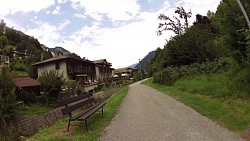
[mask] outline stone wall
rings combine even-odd
[[[17,127],[20,132],[21,135],[26,136],[30,136],[36,133],[37,133],[38,130],[46,126],[50,126],[54,124],[58,119],[62,119],[64,117],[61,111],[61,109],[64,107],[61,107],[57,108],[52,110],[52,111],[45,113],[41,115],[29,116],[18,116],[15,122],[16,122]],[[122,88],[120,87],[121,88],[116,88],[106,91],[98,93],[93,95],[95,100],[98,101],[102,101],[107,99],[111,96],[116,92]]]
[[[54,124],[56,121],[57,120],[63,118],[63,115],[61,111],[61,107],[59,108],[57,108],[49,112],[45,113],[41,115],[29,116],[18,116],[16,120],[16,124],[18,129],[22,135],[27,136],[33,135],[34,134],[40,129],[46,126],[50,126]]]

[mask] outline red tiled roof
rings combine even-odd
[[[17,77],[19,78],[14,78],[15,85],[20,88],[34,86],[40,86],[41,85],[39,81],[36,80],[29,77]]]

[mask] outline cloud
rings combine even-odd
[[[61,23],[60,22],[58,28],[56,29],[61,30],[71,23],[70,21],[66,19],[67,20],[63,20],[65,21]]]
[[[86,17],[86,16],[78,13],[76,14],[73,15],[73,16],[78,18],[85,19]]]
[[[60,7],[58,6],[53,10],[52,14],[57,15],[61,14],[58,12],[60,11]]]
[[[17,0],[19,1],[13,0],[1,0],[0,3],[0,12],[2,15],[13,14],[19,12],[25,12],[23,13],[34,11],[34,12],[38,12],[43,9],[45,9],[55,4],[54,0],[37,0],[39,1],[33,0]]]
[[[85,11],[85,15],[91,16],[91,17],[95,19],[96,17],[96,15],[104,14],[105,15],[113,21],[116,21],[127,20],[131,19],[137,15],[140,9],[140,7],[137,3],[136,0],[104,0],[106,1],[98,0],[92,0],[88,1],[82,0],[70,0],[72,3],[72,7],[76,9],[83,8]],[[96,19],[99,20],[100,20],[100,18]]]

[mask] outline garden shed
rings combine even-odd
[[[16,91],[15,89],[16,95],[18,100],[23,100],[24,97],[35,97],[40,95],[40,84],[41,86],[40,82],[32,78],[28,77],[16,77],[18,78],[14,78],[14,82],[16,86]]]

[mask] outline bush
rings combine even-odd
[[[61,86],[63,85],[65,80],[63,76],[63,73],[60,74],[58,71],[54,70],[48,70],[50,71],[45,70],[47,71],[42,72],[41,76],[37,79],[39,80],[41,84],[41,88],[45,95],[44,94],[46,101],[47,105],[51,107],[56,107],[57,105],[57,100],[61,90]]]
[[[17,99],[20,100],[24,101],[25,105],[26,104],[34,103],[36,100],[36,98],[35,98],[37,94],[33,93],[35,92],[30,92],[23,90],[22,89],[19,95],[17,95]]]
[[[1,128],[0,129],[0,141],[3,137],[3,140],[5,140],[5,136],[8,137],[9,135],[8,129],[8,125],[7,125],[10,119],[12,119],[15,114],[16,111],[15,110],[14,103],[15,105],[15,93],[14,95],[15,86],[9,70],[7,67],[3,67],[0,74],[0,124]]]
[[[66,81],[65,81],[64,85],[71,94],[72,95],[74,95],[76,93],[77,85],[76,80],[68,80]]]
[[[212,62],[208,61],[209,62],[204,62],[201,64],[195,63],[190,65],[179,67],[168,67],[164,69],[161,71],[155,73],[153,77],[154,77],[154,82],[168,85],[172,85],[175,81],[181,78],[188,77],[205,74],[211,74],[216,73],[220,71],[224,71],[228,69],[230,65],[231,63],[232,65],[232,60],[228,58],[221,58]]]

